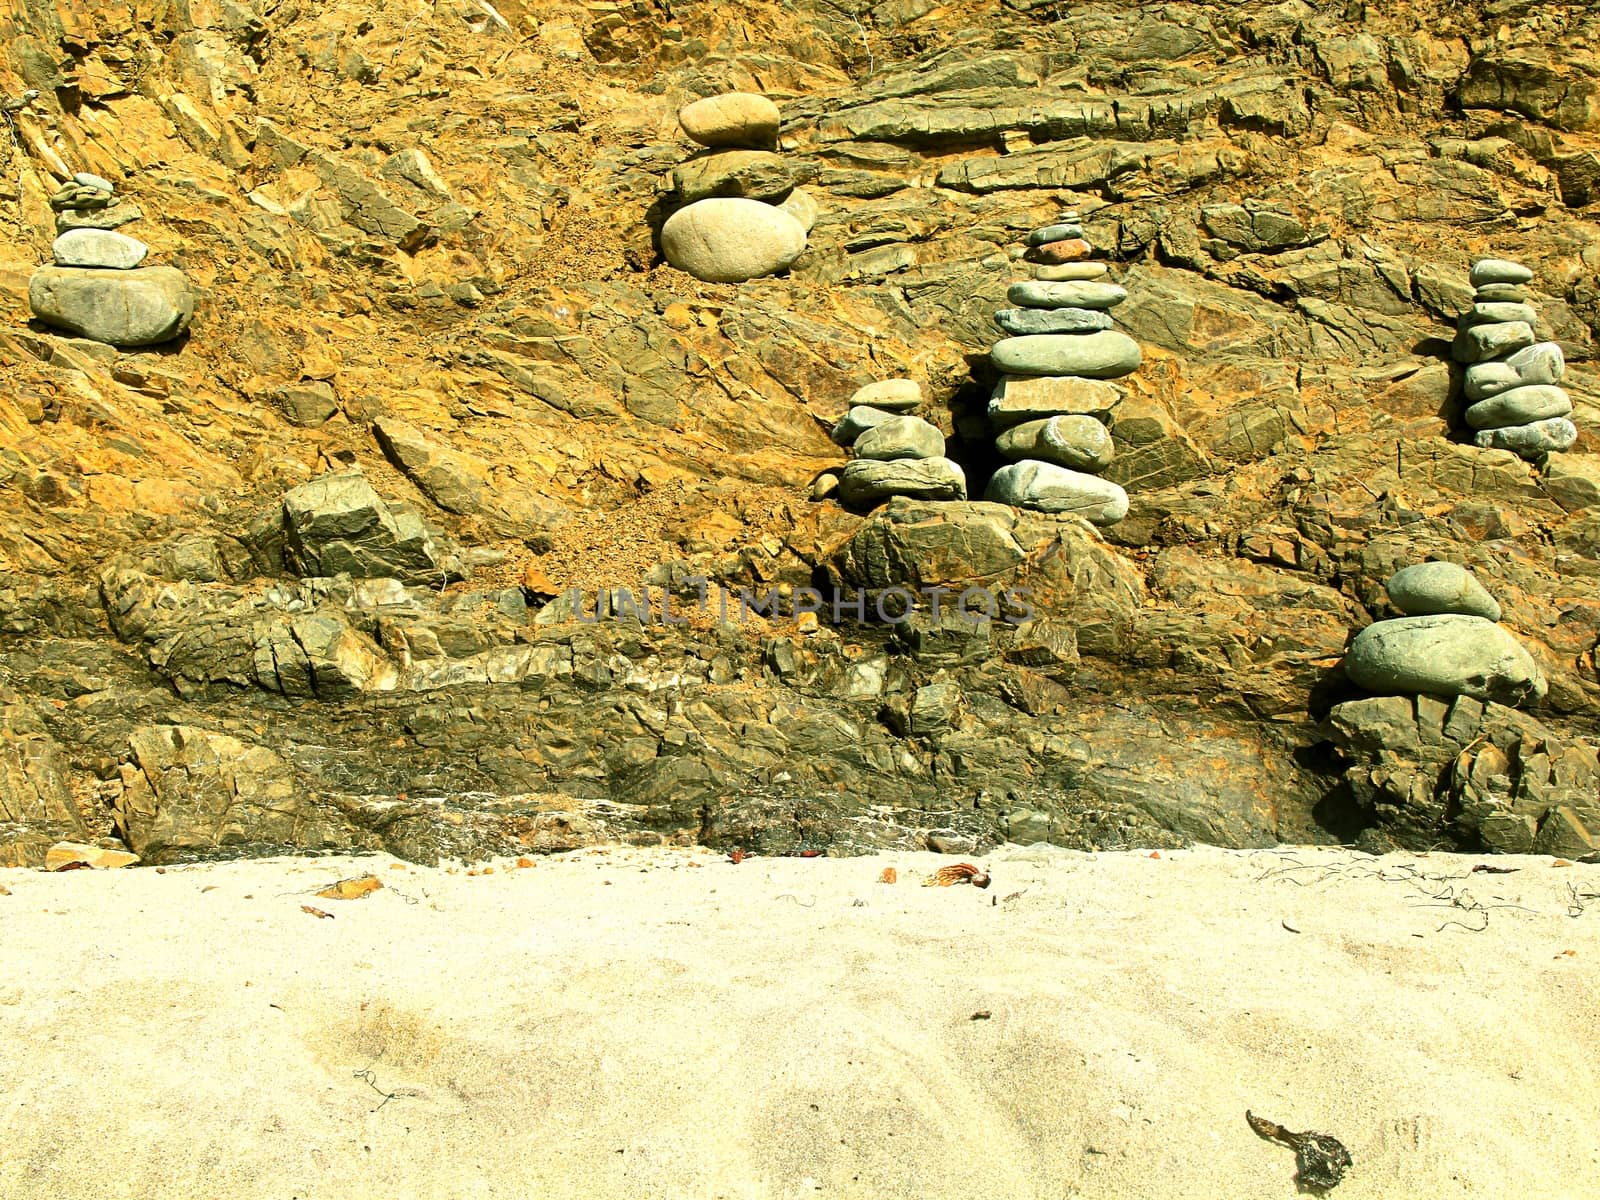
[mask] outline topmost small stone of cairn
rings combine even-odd
[[[775,145],[781,120],[778,106],[761,94],[741,92],[729,92],[695,101],[682,108],[678,115],[680,126],[689,138],[707,147],[732,147],[767,149]]]

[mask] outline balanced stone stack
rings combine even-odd
[[[1034,264],[1033,279],[1013,284],[1007,294],[1012,307],[997,311],[995,320],[1010,336],[994,344],[990,357],[1002,374],[987,408],[1000,454],[1011,461],[992,475],[985,499],[1041,511],[1077,513],[1097,525],[1115,524],[1126,515],[1129,500],[1122,486],[1099,477],[1115,453],[1106,421],[1123,393],[1109,381],[1137,370],[1142,358],[1138,343],[1113,327],[1110,310],[1126,298],[1126,290],[1107,279],[1107,264],[1091,260],[1093,251],[1074,212],[1066,212],[1053,224],[1029,233],[1025,257]]]
[[[818,210],[815,200],[799,186],[807,172],[774,151],[780,122],[778,106],[760,94],[733,92],[705,98],[685,106],[677,116],[685,135],[709,150],[674,168],[672,196],[682,206],[667,219],[661,230],[661,248],[669,264],[710,282],[741,282],[783,271],[803,252]]]
[[[1385,585],[1390,601],[1406,616],[1374,622],[1356,636],[1344,657],[1344,672],[1356,685],[1379,695],[1463,696],[1514,706],[1544,699],[1548,686],[1536,662],[1509,632],[1498,624],[1501,607],[1465,568],[1450,562],[1426,562],[1399,570]]]
[[[137,347],[167,342],[187,329],[194,313],[194,299],[184,273],[170,266],[142,267],[149,250],[143,242],[115,231],[117,227],[141,216],[135,207],[116,201],[114,185],[97,176],[81,172],[50,199],[57,212],[58,236],[52,246],[54,265],[42,267],[30,278],[29,297],[32,315],[50,326],[118,347]]]
[[[1474,441],[1479,447],[1509,450],[1531,461],[1551,452],[1567,451],[1576,441],[1577,431],[1569,416],[1574,407],[1565,390],[1557,385],[1565,373],[1564,354],[1555,342],[1537,342],[1534,328],[1538,314],[1527,302],[1523,285],[1532,279],[1532,271],[1516,262],[1486,258],[1473,264],[1469,278],[1475,289],[1473,310],[1462,318],[1451,351],[1456,361],[1466,366],[1464,387],[1466,423],[1475,431]]]
[[[836,426],[831,436],[837,444],[851,448],[855,458],[839,472],[839,498],[848,505],[864,507],[897,495],[923,500],[961,500],[966,498],[965,476],[959,465],[945,457],[945,437],[935,425],[911,414],[923,401],[922,387],[912,379],[890,379],[867,385],[853,393],[847,413]]]

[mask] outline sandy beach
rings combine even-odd
[[[947,857],[728,860],[713,851],[610,849],[479,871],[414,868],[378,858],[268,861],[100,872],[0,871],[0,1197],[919,1197],[1294,1197],[1294,1153],[1253,1134],[1244,1113],[1337,1136],[1355,1160],[1337,1197],[1593,1196],[1600,1176],[1600,868],[1531,857],[1366,857],[1339,850],[1091,854],[1010,846],[978,861],[993,873],[990,888],[919,886]],[[358,900],[322,899],[318,889],[369,872],[385,885]]]

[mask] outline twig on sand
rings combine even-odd
[[[409,1098],[415,1096],[414,1092],[407,1091],[385,1092],[377,1085],[375,1072],[369,1067],[354,1072],[352,1076],[365,1082],[376,1092],[384,1098],[377,1108],[370,1110],[373,1114],[380,1111],[387,1103],[396,1098]]]

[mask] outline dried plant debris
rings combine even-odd
[[[1337,1186],[1354,1161],[1346,1147],[1333,1136],[1314,1131],[1293,1132],[1269,1120],[1258,1117],[1247,1110],[1246,1116],[1251,1129],[1262,1138],[1280,1143],[1294,1150],[1297,1163],[1296,1183],[1301,1191],[1322,1194]]]
[[[990,876],[975,865],[968,863],[959,863],[942,867],[924,882],[924,886],[934,886],[947,887],[960,883],[969,883],[978,888],[987,888],[990,883]]]

